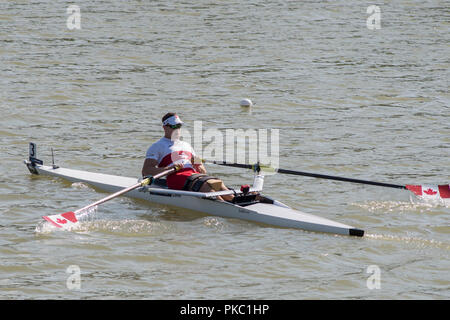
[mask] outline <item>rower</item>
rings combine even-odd
[[[177,168],[177,172],[168,175],[166,180],[168,188],[178,190],[183,190],[199,192],[211,192],[229,190],[220,179],[207,175],[206,169],[201,162],[197,163],[195,160],[195,152],[190,144],[179,139],[181,135],[181,128],[183,124],[178,115],[174,113],[166,113],[162,119],[162,126],[164,130],[164,136],[148,148],[142,170],[142,175],[145,177],[150,175],[153,176],[157,174],[173,167]],[[216,197],[220,200],[233,201],[234,195],[226,195],[221,197]]]

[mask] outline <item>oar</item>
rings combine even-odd
[[[55,226],[63,229],[68,230],[72,228],[78,224],[77,214],[84,211],[106,202],[135,189],[144,186],[149,185],[156,179],[171,174],[177,170],[176,166],[172,168],[164,171],[152,177],[147,177],[138,183],[126,188],[119,191],[104,198],[75,211],[70,211],[62,214],[58,214],[49,216],[43,216],[43,218]]]
[[[234,163],[228,163],[224,161],[203,160],[203,162],[226,166],[241,168],[251,169],[255,171],[261,171],[261,169],[269,169],[278,173],[310,177],[333,180],[340,181],[363,184],[385,187],[409,190],[418,196],[429,198],[442,199],[450,199],[450,185],[402,185],[378,182],[344,177],[328,175],[284,169],[278,168],[278,169],[263,165],[258,163],[253,165]]]

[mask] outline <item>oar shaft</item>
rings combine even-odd
[[[119,191],[106,197],[88,205],[76,211],[75,213],[81,212],[83,211],[99,205],[115,198],[121,195],[139,187],[140,185],[141,187],[141,183],[138,183],[125,189]]]
[[[143,179],[143,181],[142,181],[131,186],[121,190],[95,202],[84,207],[76,211],[75,213],[81,212],[106,202],[115,198],[121,195],[131,191],[145,184]],[[152,177],[155,179],[160,178],[169,174],[177,170],[174,168],[170,168],[172,169],[166,170]]]
[[[378,186],[394,188],[402,189],[406,189],[406,187],[402,185],[392,184],[365,180],[335,176],[321,174],[305,172],[289,170],[285,169],[278,169],[277,172],[285,174],[297,175],[301,176],[305,176],[332,180],[348,182],[364,184]]]
[[[288,174],[302,176],[325,179],[340,181],[370,185],[386,187],[401,189],[407,189],[404,185],[391,184],[365,180],[350,178],[335,176],[314,173],[298,171],[284,169],[278,168],[280,169],[275,169],[276,172],[284,174]],[[255,165],[242,164],[236,163],[228,163],[224,161],[220,161],[204,160],[204,162],[220,165],[232,167],[251,169],[255,169]]]
[[[207,160],[203,159],[202,161],[206,163],[209,163],[219,165],[227,166],[232,167],[249,169],[253,169],[253,165],[244,164],[232,163],[228,163],[224,161]]]

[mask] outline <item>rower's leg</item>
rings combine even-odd
[[[203,184],[199,191],[202,192],[226,191],[229,190],[221,180],[217,179],[211,179],[209,180]],[[230,201],[234,200],[234,195],[224,195],[222,196],[218,196],[217,198],[221,200]]]
[[[229,190],[221,180],[211,180],[209,181],[206,182],[215,190],[220,191],[227,191]],[[222,198],[227,201],[231,201],[230,202],[234,199],[234,195],[223,195]]]

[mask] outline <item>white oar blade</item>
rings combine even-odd
[[[65,230],[69,230],[78,225],[78,221],[74,212],[66,212],[66,213],[48,216],[43,216],[44,219],[49,222],[53,225],[59,228],[61,228]]]
[[[438,199],[446,199],[444,200],[450,199],[450,185],[406,185],[406,188],[414,193],[415,195],[427,200]]]

